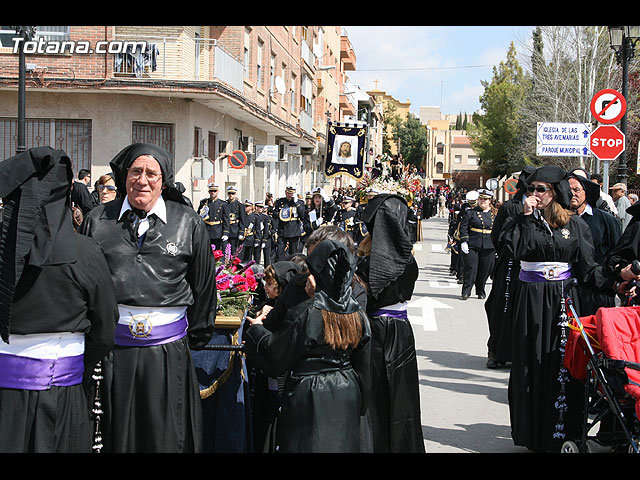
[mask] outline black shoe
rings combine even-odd
[[[483,293],[478,295],[478,299],[484,299],[486,298],[486,294]]]
[[[457,282],[457,284],[463,284],[464,282],[462,279],[458,279]]]
[[[490,357],[491,358],[488,358],[486,365],[487,368],[491,369],[495,369],[499,368],[497,363],[494,358]]]
[[[459,299],[463,300],[467,300],[469,297],[469,295],[461,295],[461,298]]]

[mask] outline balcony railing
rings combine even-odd
[[[116,40],[124,42],[130,42],[132,46],[139,42],[146,44],[146,48],[142,49],[129,48],[122,53],[114,54],[114,73],[116,77],[147,78],[162,80],[208,81],[219,80],[240,91],[243,91],[243,65],[241,61],[222,47],[216,39],[195,38],[184,36],[154,36],[130,34],[115,34]]]

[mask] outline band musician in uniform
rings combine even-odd
[[[353,238],[354,234],[354,222],[356,214],[356,210],[353,206],[354,198],[349,196],[343,196],[342,202],[341,209],[339,209],[334,218],[334,224],[338,225],[340,228],[346,232]]]
[[[295,196],[296,188],[288,185],[285,190],[285,197],[278,198],[275,203],[273,217],[274,218],[277,232],[277,244],[276,261],[284,259],[288,255],[292,255],[300,252],[300,238],[302,231],[302,221],[305,209],[304,202],[298,202]]]
[[[469,298],[474,284],[478,298],[482,299],[486,298],[485,285],[487,280],[493,269],[495,261],[495,249],[491,239],[492,227],[496,212],[491,202],[494,194],[489,190],[479,188],[477,205],[466,213],[461,220],[460,229],[460,249],[464,258],[463,262],[464,268],[462,294],[460,299],[465,300]]]
[[[225,208],[227,216],[225,224],[223,228],[223,234],[222,241],[225,249],[227,244],[231,244],[231,253],[234,254],[238,248],[239,240],[238,238],[245,224],[245,210],[244,206],[236,197],[237,189],[233,186],[229,186],[227,189],[227,198]]]
[[[197,210],[206,225],[212,245],[214,245],[216,250],[222,250],[223,246],[223,225],[227,214],[224,200],[218,198],[219,186],[213,182],[208,185],[209,198],[201,200]]]

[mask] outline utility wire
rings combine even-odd
[[[492,67],[495,65],[471,65],[467,66],[447,67],[427,67],[405,68],[401,68],[379,69],[356,69],[355,71],[359,72],[384,71],[398,71],[421,70],[439,70],[452,69],[475,68],[479,68]]]

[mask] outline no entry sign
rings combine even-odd
[[[620,120],[626,112],[626,100],[620,92],[612,89],[604,89],[595,94],[591,101],[590,108],[592,114],[597,121],[604,124],[613,124]]]
[[[599,160],[613,160],[619,156],[625,149],[625,136],[615,125],[601,125],[594,130],[590,136],[590,150]]]

